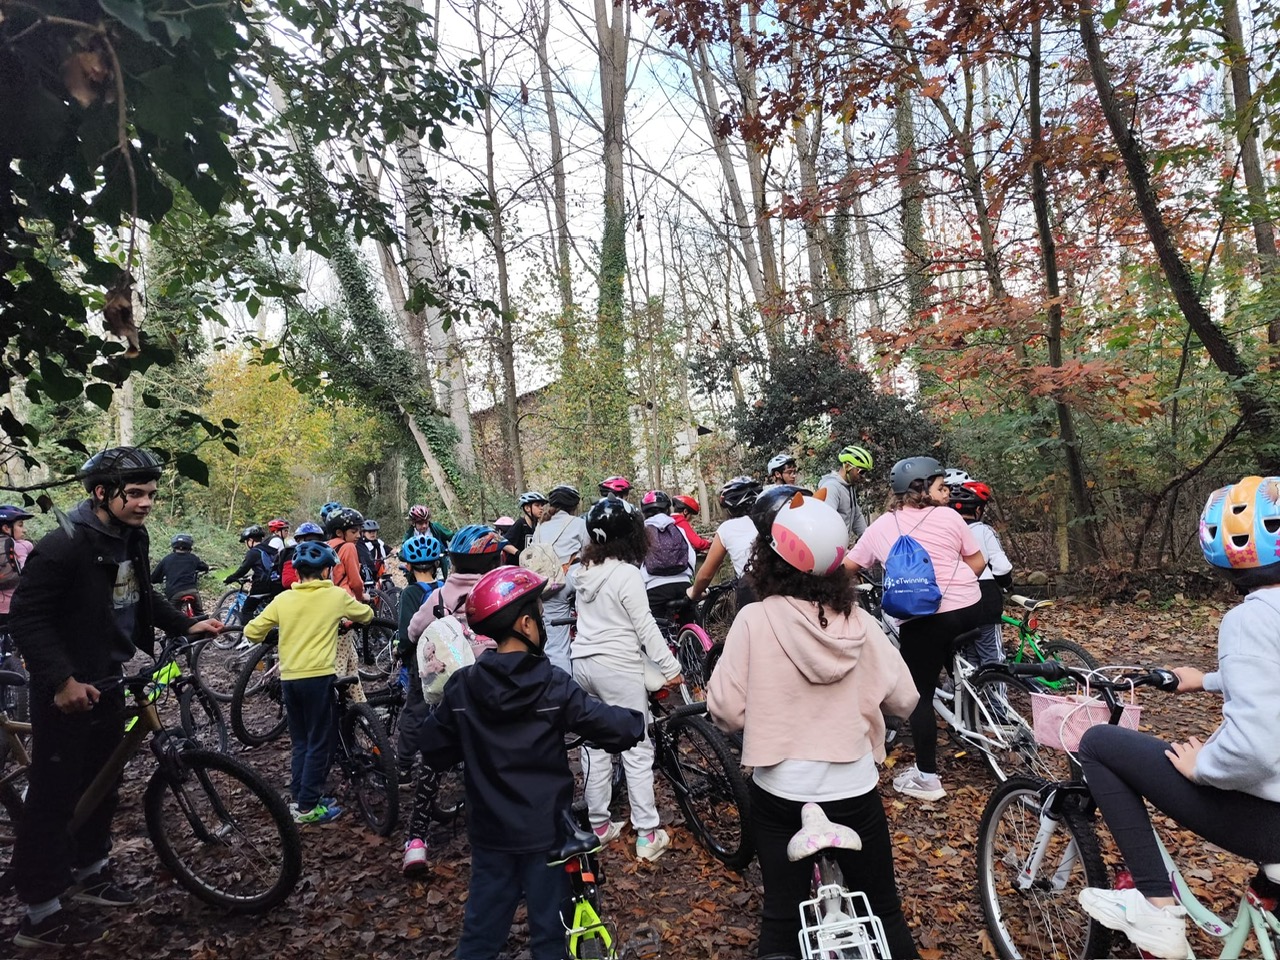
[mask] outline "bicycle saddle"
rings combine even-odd
[[[25,686],[28,682],[26,677],[16,671],[4,670],[0,670],[0,686]]]
[[[583,828],[576,820],[570,810],[563,810],[561,816],[561,830],[565,838],[560,846],[548,852],[547,866],[556,866],[582,855],[597,852],[602,846],[600,838],[591,830]]]
[[[339,689],[360,683],[358,675],[349,675],[351,676],[337,677],[334,681],[334,687]]]
[[[1020,595],[1010,595],[1009,601],[1028,610],[1033,610],[1054,605],[1054,601],[1050,600],[1039,600]]]
[[[790,840],[787,847],[788,859],[794,862],[802,860],[828,849],[841,849],[860,850],[862,846],[859,834],[849,827],[831,822],[817,803],[805,803],[801,812],[802,827]]]

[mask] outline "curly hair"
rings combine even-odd
[[[926,507],[934,505],[928,491],[929,485],[925,480],[917,479],[912,482],[909,489],[903,494],[890,493],[885,505],[885,512],[891,512],[907,507]]]
[[[852,614],[856,595],[853,581],[848,569],[841,565],[833,573],[823,576],[804,573],[788,564],[773,548],[767,538],[759,537],[755,542],[745,576],[758,599],[762,600],[770,596],[785,596],[817,604],[819,622],[824,628],[829,625],[824,611],[829,610],[847,617]]]
[[[631,529],[626,536],[601,543],[590,539],[581,551],[581,562],[585,568],[612,558],[637,567],[641,566],[647,553],[649,543],[642,516],[637,510],[634,515]]]

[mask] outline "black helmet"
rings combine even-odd
[[[118,491],[128,482],[143,483],[160,480],[163,464],[152,454],[144,448],[125,446],[107,449],[90,457],[77,472],[76,477],[83,482],[86,490],[91,494],[97,485],[106,485],[111,493]]]
[[[771,540],[771,533],[773,522],[779,510],[798,493],[808,493],[808,491],[796,485],[782,484],[773,486],[761,492],[752,504],[749,515],[755,526],[759,535],[767,541]]]
[[[670,514],[672,510],[672,498],[663,490],[650,490],[643,495],[641,509],[645,518],[661,514]]]
[[[720,501],[723,507],[733,510],[742,509],[754,503],[761,491],[761,484],[750,476],[741,475],[733,478],[724,485],[720,492]]]
[[[261,526],[256,524],[247,527],[242,530],[239,535],[239,541],[243,543],[251,539],[261,541],[266,538],[265,532]]]
[[[175,534],[171,539],[171,547],[183,547],[188,550],[194,549],[194,540],[192,535],[184,533]]]
[[[376,532],[380,530],[380,527],[377,521],[372,519],[365,519],[361,527],[362,531],[371,532]]]
[[[365,520],[362,514],[354,508],[344,507],[331,517],[330,522],[333,529],[340,532],[345,530],[362,528]]]
[[[617,497],[605,497],[593,504],[587,512],[585,522],[590,538],[597,543],[604,543],[621,539],[629,535],[634,535],[637,529],[642,523],[639,510],[629,502]]]
[[[581,501],[581,496],[575,487],[566,484],[556,486],[549,491],[547,501],[552,507],[571,511],[577,509]]]
[[[899,460],[893,466],[890,472],[891,490],[896,494],[905,494],[910,488],[912,483],[917,480],[922,480],[928,483],[933,477],[945,476],[945,469],[934,457],[920,456]]]

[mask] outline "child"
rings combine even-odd
[[[291,770],[292,813],[297,824],[325,823],[337,818],[342,810],[329,798],[322,797],[322,789],[331,763],[333,727],[333,692],[339,623],[344,619],[367,624],[373,617],[373,610],[338,588],[328,579],[338,559],[331,547],[321,543],[305,542],[297,545],[292,559],[300,581],[275,599],[243,629],[245,638],[260,643],[274,627],[280,629],[278,646],[282,693],[292,745]]]
[[[442,705],[425,720],[417,738],[426,763],[440,772],[464,761],[468,831],[471,844],[471,878],[457,960],[496,960],[507,939],[517,904],[523,899],[527,906],[532,960],[560,960],[564,955],[564,930],[559,908],[569,892],[564,868],[547,864],[547,853],[563,840],[558,827],[572,802],[574,782],[565,747],[565,733],[575,733],[606,749],[623,750],[644,736],[643,718],[636,711],[607,706],[584,692],[566,673],[552,667],[542,651],[546,635],[540,600],[547,581],[530,570],[505,565],[481,577],[467,598],[466,613],[471,626],[496,640],[499,645],[453,675],[444,688]]]
[[[415,653],[405,661],[413,664],[406,705],[400,714],[398,744],[401,783],[412,780],[417,731],[431,710],[424,699],[416,649],[428,627],[436,620],[445,617],[454,617],[465,627],[467,623],[466,602],[472,590],[484,575],[500,565],[504,541],[490,528],[481,524],[462,527],[453,537],[448,548],[452,570],[442,586],[427,593],[424,585],[410,585],[405,592],[422,590],[425,595],[417,607],[402,594],[401,615],[404,642]],[[439,776],[429,771],[422,771],[415,783],[414,799],[402,865],[403,873],[415,873],[426,869],[428,849],[426,839],[430,810],[439,786]],[[429,673],[444,673],[444,665],[429,656],[426,661]],[[473,644],[473,656],[493,646],[478,637]],[[434,562],[440,562],[439,542],[430,536],[431,544],[435,545]],[[412,614],[405,623],[406,609]]]
[[[202,608],[198,587],[198,576],[209,571],[209,566],[194,553],[194,539],[190,534],[180,533],[171,538],[171,553],[160,560],[151,574],[153,586],[164,582],[166,598],[175,603],[183,596],[194,597],[192,606],[194,614],[202,614]]]
[[[502,535],[508,542],[504,550],[504,563],[519,565],[521,554],[534,532],[543,513],[543,509],[547,502],[547,497],[537,491],[527,491],[519,497],[520,515],[508,531]]]
[[[295,540],[294,544],[287,546],[281,554],[279,560],[281,567],[281,588],[288,591],[298,579],[292,560],[297,543],[308,542],[317,542],[324,539],[324,533],[322,528],[314,522],[306,521],[299,525],[295,533]]]
[[[242,580],[247,576],[251,577],[249,592],[242,609],[241,621],[246,623],[252,619],[260,608],[282,589],[278,578],[272,577],[276,558],[262,545],[267,535],[261,526],[254,524],[241,531],[239,539],[247,548],[245,556],[239,568],[223,580],[226,585]]]
[[[738,582],[737,603],[739,610],[755,599],[744,576],[748,560],[757,537],[757,530],[748,514],[762,491],[761,484],[745,474],[734,478],[725,484],[720,493],[720,503],[729,513],[730,519],[723,522],[716,531],[705,559],[688,593],[689,598],[696,602],[705,592],[727,556],[731,562]],[[790,496],[800,488],[788,487]]]
[[[675,602],[683,604],[691,587],[696,557],[695,549],[671,515],[672,501],[668,494],[660,490],[649,490],[642,496],[641,506],[648,545],[640,570],[654,616],[671,617],[670,609]]]
[[[712,542],[700,536],[692,526],[692,519],[700,515],[700,505],[696,498],[688,495],[677,495],[672,498],[672,512],[673,520],[697,553],[705,553],[710,547]]]
[[[11,601],[18,584],[20,572],[33,545],[25,537],[24,522],[32,518],[32,514],[15,505],[2,505],[0,509],[0,585],[0,629],[8,622]]]
[[[716,724],[729,731],[743,731],[743,763],[752,768],[750,818],[765,887],[759,955],[794,955],[800,926],[798,902],[808,899],[813,863],[789,861],[787,843],[801,825],[801,809],[806,802],[818,802],[829,819],[858,831],[863,843],[861,851],[835,851],[846,881],[865,893],[884,926],[892,958],[918,957],[903,915],[895,880],[891,839],[879,790],[877,763],[884,761],[884,712],[906,718],[919,700],[907,665],[870,616],[856,605],[851,575],[838,564],[847,544],[847,529],[840,515],[822,500],[797,493],[779,509],[763,497],[755,515],[765,533],[757,540],[748,572],[760,602],[742,608],[731,627],[723,655],[709,683],[707,706]]]
[[[604,498],[592,506],[585,517],[591,539],[583,551],[582,564],[570,577],[577,596],[577,635],[571,650],[574,678],[584,690],[606,702],[636,710],[648,721],[649,699],[645,673],[646,655],[670,687],[682,682],[679,662],[673,657],[652,616],[639,567],[644,560],[648,542],[639,510],[621,498]],[[647,737],[622,755],[638,858],[651,861],[661,857],[671,843],[668,833],[659,827],[659,816],[654,797],[653,744]],[[584,746],[585,792],[592,828],[605,844],[621,834],[622,823],[609,820],[612,762],[604,750]]]
[[[1078,895],[1082,909],[1102,925],[1124,933],[1139,949],[1162,959],[1191,957],[1185,929],[1185,909],[1176,904],[1143,798],[1180,825],[1226,851],[1261,865],[1249,888],[1255,901],[1275,915],[1280,888],[1280,739],[1277,735],[1276,692],[1280,684],[1280,546],[1275,522],[1280,518],[1280,477],[1250,477],[1211,493],[1200,519],[1200,544],[1206,560],[1245,595],[1244,601],[1224,615],[1218,634],[1218,670],[1207,674],[1191,667],[1178,667],[1179,693],[1210,691],[1223,695],[1223,720],[1208,740],[1167,743],[1160,738],[1112,725],[1093,726],[1082,737],[1079,758],[1093,795],[1134,879],[1134,888],[1119,890],[1086,888]]]
[[[1003,591],[1012,585],[1012,566],[994,529],[982,521],[985,507],[993,495],[987,484],[967,479],[968,474],[962,474],[966,479],[962,482],[949,485],[950,501],[968,525],[987,564],[978,578],[986,622],[981,628],[981,634],[976,644],[978,663],[1003,662],[1005,658],[1002,627],[1000,618],[1003,610]]]

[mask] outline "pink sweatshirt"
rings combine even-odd
[[[741,609],[727,636],[724,652],[710,680],[707,698],[709,713],[721,729],[745,732],[742,761],[745,766],[771,766],[789,759],[848,764],[872,753],[877,762],[885,760],[883,711],[906,718],[917,704],[918,695],[905,662],[868,613],[855,606],[850,618],[826,611],[828,627],[820,626],[816,604],[787,597],[771,597]]]
[[[436,618],[436,610],[439,599],[438,593],[443,595],[445,616],[452,615],[467,628],[466,600],[473,588],[483,575],[458,573],[454,571],[445,581],[441,588],[428,594],[420,608],[411,618],[407,631],[408,639],[416,645],[425,631]],[[471,644],[474,656],[478,658],[485,650],[495,648],[497,643],[487,637],[473,634]],[[428,660],[428,671],[440,672],[445,667],[432,653]]]

